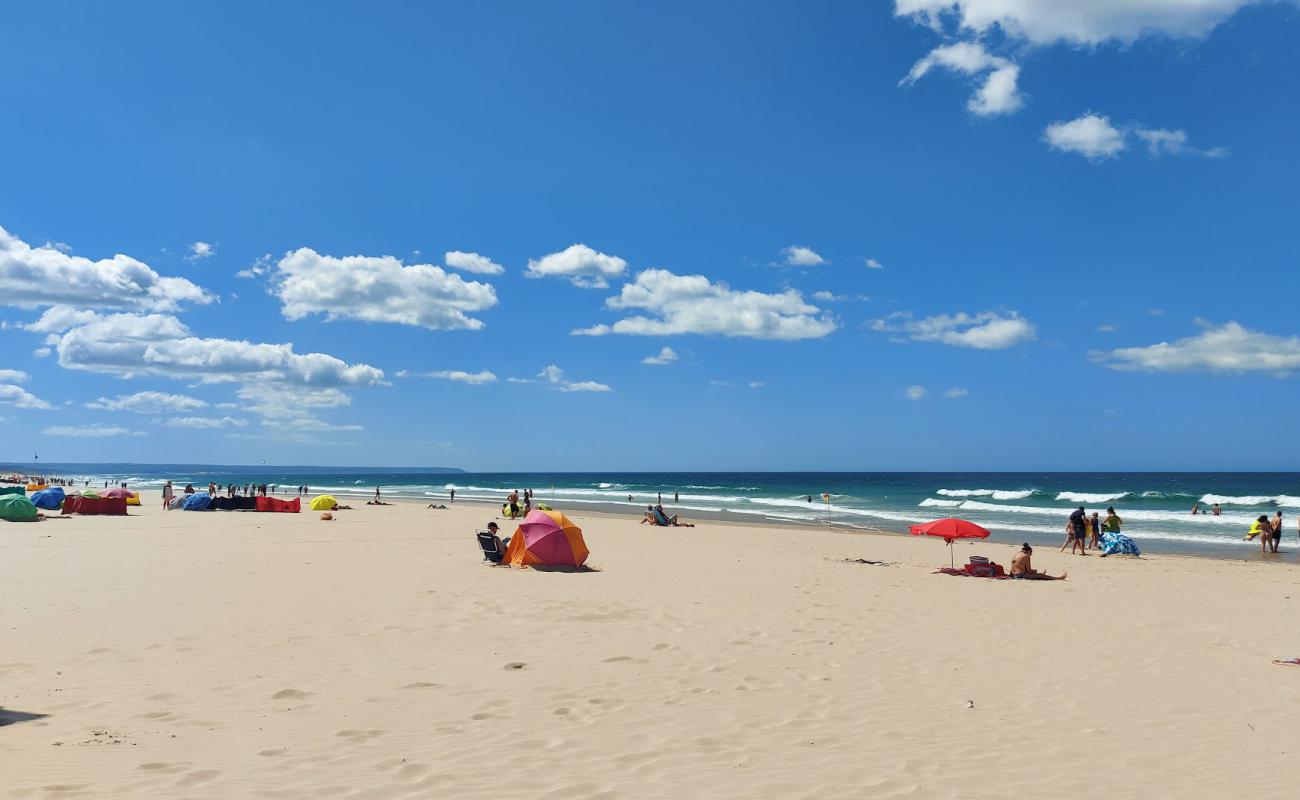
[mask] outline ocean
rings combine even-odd
[[[499,503],[511,489],[533,488],[537,500],[576,514],[585,509],[635,514],[661,496],[672,513],[713,517],[906,532],[908,525],[954,515],[988,527],[994,541],[1060,545],[1068,512],[1079,505],[1102,513],[1112,504],[1125,522],[1124,530],[1147,552],[1245,557],[1258,552],[1258,545],[1242,540],[1247,527],[1259,515],[1283,511],[1285,523],[1284,549],[1295,548],[1300,507],[1300,473],[792,473],[710,472],[475,473],[259,466],[41,464],[42,473],[82,477],[101,487],[104,481],[126,481],[133,488],[156,489],[167,479],[179,484],[263,483],[293,487],[306,484],[313,494],[371,495],[378,485],[386,497],[446,502],[449,490],[455,487],[458,499]],[[1223,506],[1221,516],[1190,514],[1194,503],[1207,510],[1214,502]],[[31,472],[32,466],[12,465],[0,471]]]

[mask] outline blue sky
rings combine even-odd
[[[0,460],[208,462],[458,466],[481,470],[1295,469],[1297,338],[1296,142],[1300,139],[1300,7],[1292,2],[904,0],[890,3],[701,3],[185,4],[10,4],[3,13],[0,96]]]

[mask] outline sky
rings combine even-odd
[[[104,461],[460,467],[471,470],[1296,470],[1300,349],[1296,186],[1300,177],[1300,5],[1292,0],[900,0],[889,2],[114,3],[6,3],[0,19],[0,369],[0,461]]]

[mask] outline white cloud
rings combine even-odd
[[[747,384],[750,389],[757,389],[762,388],[766,386],[766,382],[762,381],[751,381]]]
[[[1262,0],[895,0],[895,15],[915,18],[940,31],[949,23],[968,36],[984,35],[997,27],[1007,38],[1023,40],[1036,46],[1062,42],[1069,44],[1094,45],[1112,40],[1127,43],[1147,35],[1160,35],[1172,38],[1198,38],[1206,36],[1218,25],[1241,8]]]
[[[818,308],[805,302],[798,291],[790,289],[778,294],[731,290],[724,282],[714,283],[702,275],[681,276],[662,269],[649,269],[638,273],[634,282],[623,286],[620,294],[605,300],[610,309],[643,309],[655,316],[630,316],[609,325],[600,325],[573,331],[575,335],[605,335],[611,333],[638,335],[716,334],[725,336],[788,341],[824,337],[837,329],[838,323]]]
[[[920,385],[912,385],[905,389],[904,394],[907,399],[915,401],[920,400],[925,397],[927,391],[925,387]]]
[[[953,346],[991,350],[1004,349],[1035,338],[1036,331],[1033,325],[1016,312],[1012,311],[1007,313],[985,312],[973,315],[961,312],[952,315],[944,314],[915,320],[909,312],[898,312],[872,322],[871,328],[877,332],[900,333],[914,341],[937,342]]]
[[[562,251],[549,254],[535,260],[530,259],[525,275],[530,278],[540,278],[550,276],[565,278],[575,285],[584,288],[607,288],[609,279],[624,275],[628,265],[624,259],[598,252],[581,243],[570,246]]]
[[[1093,359],[1114,370],[1149,372],[1272,373],[1281,377],[1300,370],[1300,336],[1281,337],[1250,330],[1234,321],[1219,325],[1197,319],[1204,332],[1197,335],[1143,347],[1120,348],[1091,355]]]
[[[0,227],[0,303],[23,308],[36,308],[63,304],[85,308],[128,309],[172,311],[184,304],[205,304],[216,299],[197,285],[183,278],[161,276],[146,264],[121,254],[96,261],[68,254],[52,247],[32,247]]]
[[[667,365],[679,360],[679,356],[671,347],[664,346],[658,354],[645,357],[641,361],[642,364],[653,365]]]
[[[119,427],[93,426],[86,426],[82,427],[72,426],[57,425],[48,427],[41,431],[43,435],[64,437],[85,438],[102,438],[126,436],[139,436],[144,434]]]
[[[450,251],[445,253],[444,259],[447,266],[462,271],[479,274],[494,275],[503,273],[506,268],[475,252]]]
[[[48,410],[52,407],[50,403],[35,396],[17,385],[5,384],[0,384],[0,403],[13,405],[19,408]]]
[[[1103,324],[1098,326],[1097,331],[1100,333],[1109,333],[1115,331],[1115,326],[1108,324]]]
[[[838,295],[832,292],[823,290],[814,292],[812,296],[815,300],[826,303],[835,302],[843,302],[853,299],[846,295]]]
[[[286,319],[297,320],[312,314],[322,314],[329,320],[349,318],[363,321],[396,323],[438,330],[481,329],[485,323],[468,315],[497,305],[496,290],[489,284],[466,280],[437,266],[422,264],[406,266],[395,257],[348,256],[340,258],[322,255],[309,248],[298,248],[277,262],[273,292],[282,302],[282,313]]]
[[[789,266],[818,266],[828,263],[822,256],[806,246],[789,246],[782,249],[781,253],[784,258],[784,263]]]
[[[213,429],[235,427],[243,427],[249,424],[247,420],[227,416],[220,418],[196,417],[175,417],[166,419],[164,423],[167,427],[202,429]]]
[[[254,383],[242,387],[235,393],[244,403],[244,409],[264,417],[277,420],[310,417],[314,410],[345,407],[351,404],[351,398],[339,389],[331,387],[319,388],[273,384]]]
[[[248,267],[236,273],[236,277],[253,279],[261,276],[269,272],[273,267],[274,257],[268,253],[259,257]]]
[[[1148,310],[1148,315],[1158,317],[1163,316],[1166,314],[1165,310],[1160,308],[1152,308]]]
[[[1125,136],[1121,130],[1112,125],[1108,117],[1101,116],[1090,112],[1067,122],[1053,122],[1044,129],[1044,139],[1051,148],[1064,152],[1074,152],[1093,160],[1116,157],[1126,147]]]
[[[190,261],[196,261],[208,258],[216,254],[216,245],[201,241],[196,241],[189,246],[189,255],[185,258]]]
[[[22,383],[30,379],[30,375],[24,371],[9,369],[0,369],[0,382]]]
[[[166,412],[178,412],[195,410],[206,406],[207,402],[190,396],[156,391],[143,391],[128,395],[121,395],[114,399],[102,397],[95,401],[86,403],[86,408],[116,411],[127,411],[143,414],[158,414]]]
[[[866,258],[865,261],[866,266],[870,269],[883,269],[884,267],[882,263],[877,260],[873,258]]]
[[[1153,158],[1165,155],[1197,155],[1209,158],[1220,158],[1227,156],[1227,149],[1222,147],[1203,149],[1192,146],[1186,132],[1182,130],[1136,128],[1133,133],[1147,145],[1148,152]]]
[[[179,378],[193,378],[205,383],[234,382],[266,382],[315,387],[377,385],[383,383],[383,371],[365,364],[349,364],[331,355],[317,353],[297,354],[291,344],[267,344],[236,340],[195,337],[175,316],[156,314],[125,314],[97,315],[94,320],[76,325],[55,339],[61,367],[129,377],[148,374]]]
[[[900,81],[900,85],[911,85],[936,67],[968,76],[984,75],[984,80],[967,102],[967,109],[978,116],[990,116],[1013,113],[1023,107],[1023,99],[1018,90],[1019,67],[1008,59],[989,53],[982,44],[972,41],[960,41],[937,47],[915,63],[907,75]]]
[[[942,393],[945,398],[961,398],[969,395],[969,391],[967,389],[960,387],[953,387]]]
[[[565,372],[555,364],[550,364],[542,369],[535,378],[530,379],[520,378],[510,378],[507,382],[516,383],[542,383],[563,392],[609,392],[613,389],[605,384],[593,381],[570,381],[565,378]]]
[[[497,376],[490,371],[484,370],[472,373],[458,370],[450,370],[426,372],[417,372],[402,370],[396,373],[398,378],[417,377],[441,379],[476,385],[491,383],[497,381]]]
[[[1211,158],[1219,158],[1227,155],[1226,148],[1219,147],[1204,149],[1192,146],[1184,130],[1154,129],[1133,126],[1122,128],[1113,124],[1108,117],[1089,112],[1069,121],[1051,123],[1045,128],[1043,138],[1052,149],[1080,154],[1092,160],[1113,158],[1128,148],[1128,138],[1130,132],[1146,144],[1149,155],[1156,158],[1165,155],[1195,155]]]
[[[33,355],[38,358],[46,358],[52,354],[52,349],[49,347],[41,347],[33,350]]]

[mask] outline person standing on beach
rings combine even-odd
[[[1283,514],[1280,509],[1272,522],[1271,545],[1271,553],[1278,553],[1278,549],[1281,540],[1283,527]]]
[[[1215,516],[1220,516],[1222,511],[1221,507],[1219,503],[1214,503],[1212,507],[1211,513]]]
[[[662,492],[658,492],[657,494],[658,500],[658,504],[662,506]]]
[[[679,502],[679,492],[675,491],[674,494],[674,504],[678,504]]]
[[[454,502],[455,494],[455,488],[449,488],[449,502]]]
[[[1099,549],[1101,545],[1100,539],[1101,535],[1101,524],[1098,512],[1092,512],[1088,519],[1089,539],[1089,545]]]
[[[163,508],[167,511],[170,507],[170,503],[174,495],[173,483],[169,480],[166,481],[162,490]]]
[[[376,488],[374,501],[378,505],[381,501],[381,495],[380,488],[378,485]]]
[[[1108,507],[1107,512],[1108,515],[1101,525],[1106,532],[1120,534],[1123,522],[1113,507]]]
[[[1087,535],[1086,509],[1081,505],[1069,517],[1069,529],[1071,537],[1068,543],[1071,545],[1071,553],[1074,554],[1077,546],[1080,555],[1086,555]]]

